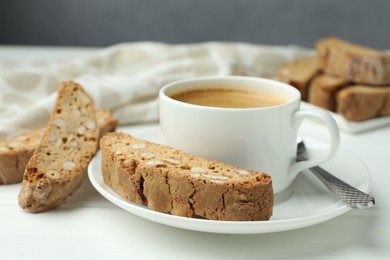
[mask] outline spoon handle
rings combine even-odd
[[[353,187],[339,179],[322,168],[318,166],[316,166],[309,169],[320,179],[333,194],[349,207],[357,209],[369,208],[375,204],[375,198]]]

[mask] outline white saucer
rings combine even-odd
[[[180,217],[158,212],[151,210],[144,206],[132,203],[125,200],[118,195],[109,187],[104,183],[101,172],[101,155],[99,151],[91,162],[88,168],[89,179],[98,192],[114,204],[132,213],[148,220],[175,227],[191,230],[216,233],[235,234],[244,234],[267,233],[291,230],[305,227],[320,223],[334,218],[346,212],[350,209],[335,198],[314,175],[307,171],[300,173],[288,191],[282,194],[276,196],[273,215],[269,221],[238,222],[232,221],[218,221]],[[369,172],[361,161],[345,150],[340,150],[337,156],[333,160],[322,166],[327,170],[353,186],[365,192],[369,192],[371,181]],[[158,124],[149,126],[132,129],[131,134],[137,137],[151,141],[163,143],[161,134]],[[321,141],[304,138],[305,140],[309,140],[308,144],[312,145]]]

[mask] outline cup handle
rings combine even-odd
[[[316,166],[325,162],[331,159],[337,152],[339,148],[340,144],[340,136],[338,127],[336,122],[332,116],[328,112],[318,109],[310,109],[306,110],[297,110],[293,116],[293,126],[296,130],[300,126],[303,120],[310,117],[319,119],[324,124],[327,126],[330,136],[330,146],[329,151],[321,154],[314,158],[310,158],[309,160],[298,162],[293,162],[289,170],[289,178],[294,179],[299,172],[306,169]]]

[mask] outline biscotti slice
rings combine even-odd
[[[19,134],[19,135],[1,140],[0,141],[0,184],[9,184],[14,183],[21,182],[24,171],[27,164],[30,158],[39,144],[43,136],[45,128],[42,128],[31,132]]]
[[[353,121],[362,121],[382,116],[390,116],[390,86],[384,87],[378,87],[359,85],[354,85],[356,86],[351,86],[340,91],[337,95],[337,112],[341,115],[348,120]]]
[[[315,77],[312,81],[309,88],[309,93],[308,102],[315,105],[328,110],[335,112],[336,110],[336,95],[339,90],[346,86],[348,82],[342,78],[335,76],[327,74],[322,74]]]
[[[0,140],[0,184],[10,184],[20,182],[21,183],[25,168],[31,156],[40,143],[46,128],[42,128],[37,130],[20,134],[15,136]],[[106,109],[97,109],[96,112],[97,121],[99,129],[99,138],[105,134],[105,133],[115,131],[117,124],[117,119],[113,117],[110,111]]]
[[[309,83],[315,75],[319,72],[319,68],[318,61],[316,57],[309,57],[307,58],[299,59],[285,64],[280,68],[277,74],[276,78],[280,81],[287,83],[293,86],[298,89],[301,93],[301,100],[307,100],[308,90]]]
[[[19,205],[28,212],[40,212],[55,208],[63,204],[69,196],[73,194],[79,187],[85,177],[87,165],[93,156],[97,148],[97,140],[99,132],[96,119],[96,114],[93,101],[80,85],[71,81],[63,83],[58,92],[58,97],[41,142],[30,159],[25,170],[19,195]]]
[[[268,220],[271,216],[274,202],[271,177],[264,173],[242,169],[188,154],[182,151],[158,144],[139,139],[124,133],[107,133],[100,141],[102,156],[102,171],[104,182],[122,197],[131,202],[147,205],[150,209],[179,216],[190,217],[197,217],[214,220],[245,221]]]
[[[99,132],[98,147],[99,145],[99,141],[102,136],[107,133],[115,131],[116,128],[118,124],[118,120],[113,116],[110,110],[99,108],[101,109],[96,109],[96,115],[97,123],[99,128]]]
[[[318,41],[316,45],[317,54],[320,66],[324,72],[344,78],[344,79],[358,83],[373,85],[383,85],[390,84],[390,55],[386,53],[359,45],[350,43],[333,37],[329,37]]]

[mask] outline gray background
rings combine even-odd
[[[332,35],[376,48],[390,49],[390,1],[384,0],[256,0],[62,0],[0,0],[0,44],[80,46],[106,46],[122,42],[147,41],[160,41],[170,43],[183,43],[207,41],[238,41],[254,43],[281,45],[294,44],[312,48],[318,38]]]

